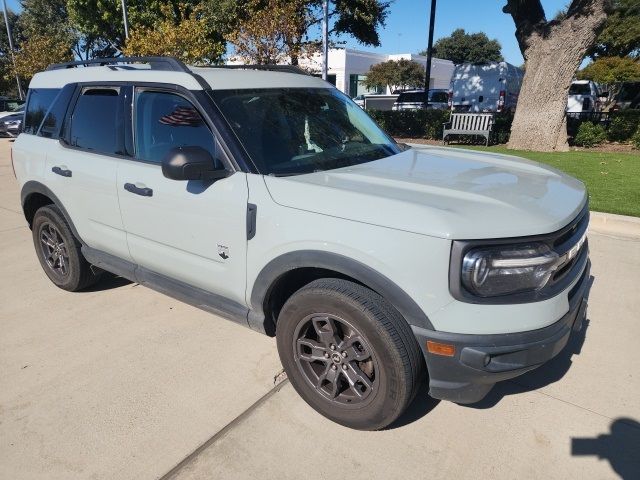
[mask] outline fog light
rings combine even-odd
[[[445,344],[428,340],[427,343],[427,348],[428,352],[434,354],[438,355],[451,357],[455,355],[455,345]]]

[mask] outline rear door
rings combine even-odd
[[[77,87],[66,119],[62,136],[58,142],[51,142],[51,148],[47,154],[46,183],[62,203],[69,214],[81,238],[88,246],[125,259],[130,260],[118,202],[116,187],[116,176],[118,160],[123,155],[123,113],[121,87],[105,85],[85,85]],[[50,135],[52,130],[48,124],[49,114],[41,129],[41,135]]]
[[[186,92],[179,93],[175,90],[140,86],[135,89],[133,101],[127,103],[133,105],[132,127],[134,142],[132,159],[121,161],[118,170],[117,183],[121,209],[131,255],[141,269],[139,274],[158,280],[153,274],[158,274],[227,298],[245,305],[245,290],[247,229],[246,225],[248,192],[246,174],[238,172],[217,181],[178,181],[163,177],[161,161],[172,148],[187,146],[199,146],[211,152],[218,168],[225,168],[226,159],[198,103]]]

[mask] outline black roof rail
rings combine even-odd
[[[108,58],[98,58],[87,60],[74,61],[56,64],[52,64],[47,67],[46,71],[73,68],[81,66],[89,67],[92,66],[105,66],[122,64],[145,63],[149,64],[152,70],[172,71],[181,72],[192,73],[184,63],[174,57],[158,56],[145,56],[143,57],[130,57]]]
[[[261,64],[253,64],[249,65],[240,64],[236,65],[209,65],[204,68],[242,69],[262,70],[271,71],[278,71],[282,72],[299,74],[304,75],[308,75],[310,74],[298,66],[292,65],[283,65]]]

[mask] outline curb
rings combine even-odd
[[[609,235],[625,237],[629,238],[640,239],[640,218],[593,211],[590,211],[590,217],[589,230],[598,233]]]

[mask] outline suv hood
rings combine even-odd
[[[581,211],[587,200],[586,190],[581,182],[555,169],[514,156],[441,147],[412,148],[390,157],[359,165],[323,172],[287,177],[264,177],[267,187],[275,202],[284,206],[410,232],[451,239],[476,239],[523,236],[550,233],[564,227]]]

